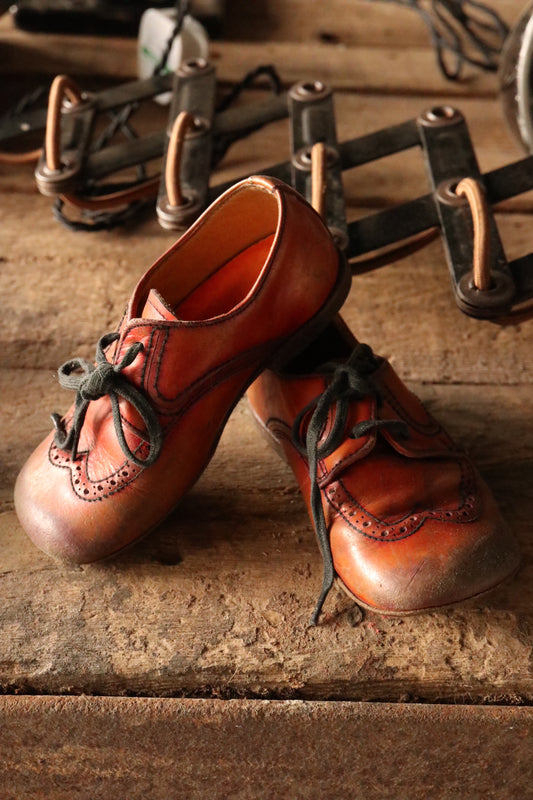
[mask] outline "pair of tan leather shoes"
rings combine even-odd
[[[389,364],[355,341],[336,313],[349,292],[350,272],[319,217],[295,191],[280,182],[256,176],[238,184],[214,203],[185,235],[150,268],[137,285],[118,330],[99,340],[95,364],[76,358],[59,368],[60,383],[76,392],[76,401],[64,417],[53,416],[55,429],[31,455],[18,477],[15,492],[16,511],[30,538],[48,554],[83,564],[112,556],[155,527],[191,487],[208,464],[230,412],[246,390],[255,417],[292,466],[313,518],[325,564],[323,591],[313,617],[315,622],[335,576],[355,600],[384,613],[406,613],[456,602],[492,588],[517,569],[518,549],[474,467],[395,375]]]

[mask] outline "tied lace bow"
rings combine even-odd
[[[72,460],[76,460],[78,453],[78,445],[89,403],[107,395],[110,399],[115,430],[120,445],[127,458],[137,465],[143,467],[151,466],[158,458],[162,445],[162,432],[157,416],[144,394],[121,374],[123,369],[131,364],[143,349],[143,344],[139,342],[132,344],[118,364],[111,364],[106,357],[104,350],[119,338],[118,332],[105,335],[98,341],[96,351],[96,366],[81,358],[76,358],[66,362],[58,369],[59,382],[62,387],[76,391],[75,407],[71,426],[67,434],[64,422],[56,412],[51,416],[56,430],[54,439],[55,443],[60,449],[71,452]],[[139,414],[145,425],[150,445],[150,452],[146,459],[140,460],[127,445],[119,404],[119,396],[131,404]]]
[[[317,475],[318,461],[331,455],[342,443],[347,436],[357,439],[380,427],[397,427],[403,435],[408,436],[407,424],[399,420],[384,420],[374,419],[363,421],[354,426],[349,433],[345,432],[351,401],[363,399],[374,391],[368,380],[368,376],[375,371],[379,363],[368,345],[359,343],[345,364],[328,363],[321,367],[321,371],[332,372],[332,378],[324,392],[308,404],[296,417],[292,431],[292,438],[299,450],[307,456],[311,485],[311,496],[310,501],[313,520],[323,559],[323,580],[320,595],[310,621],[311,627],[316,625],[326,598],[333,584],[335,573],[328,532]],[[305,445],[302,444],[301,429],[303,421],[313,409],[305,435]],[[324,433],[333,408],[334,416],[329,432]]]

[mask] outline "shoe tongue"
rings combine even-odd
[[[141,315],[141,318],[155,320],[162,319],[170,321],[178,321],[178,319],[170,307],[166,303],[162,297],[155,289],[151,289],[148,296]]]

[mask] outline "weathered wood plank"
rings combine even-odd
[[[488,73],[472,68],[465,69],[465,81],[451,82],[444,78],[440,72],[433,51],[428,48],[411,47],[407,49],[390,46],[377,48],[365,46],[347,48],[341,45],[317,43],[268,42],[260,44],[244,42],[215,42],[211,48],[211,57],[216,66],[221,80],[236,82],[260,63],[271,63],[276,66],[284,83],[289,84],[302,80],[319,79],[337,89],[386,94],[408,95],[422,93],[432,96],[446,92],[452,96],[495,96],[499,89],[495,73]]]
[[[210,57],[217,68],[218,79],[222,82],[238,82],[250,70],[263,63],[274,63],[284,83],[288,85],[300,80],[321,79],[336,88],[367,92],[407,94],[426,92],[429,96],[445,92],[453,96],[494,96],[498,90],[497,76],[472,67],[465,68],[464,80],[452,83],[441,75],[432,47],[412,46],[407,48],[389,45],[378,48],[366,44],[354,47],[316,42],[295,43],[282,41],[254,42],[215,41],[211,44]],[[98,39],[86,36],[72,37],[50,34],[31,34],[0,26],[0,44],[3,56],[0,62],[0,73],[54,75],[64,73],[76,76],[110,76],[121,81],[137,77],[136,46],[134,41],[110,38]]]
[[[0,699],[1,750],[0,767],[3,800],[19,800],[24,797],[47,800],[92,800],[96,797],[127,797],[133,800],[205,800],[206,796],[217,800],[270,800],[274,797],[313,800],[318,797],[357,800],[437,799],[502,800],[529,796],[533,773],[531,763],[533,720],[531,709],[453,707],[449,706],[298,702],[77,698],[22,698]]]
[[[258,436],[245,403],[240,405],[230,420],[213,461],[191,493],[156,532],[113,561],[84,567],[70,567],[58,563],[33,548],[11,510],[11,489],[17,469],[49,427],[48,411],[66,406],[46,371],[17,370],[2,375],[3,436],[0,442],[4,514],[0,516],[0,642],[0,686],[4,692],[228,696],[372,700],[422,699],[426,701],[508,702],[533,701],[533,591],[530,526],[533,513],[533,401],[529,387],[413,386],[458,439],[472,451],[525,550],[525,566],[511,583],[489,596],[452,609],[413,617],[387,619],[371,614],[362,616],[351,601],[336,591],[329,598],[323,623],[313,630],[306,627],[321,580],[320,555],[293,475]]]
[[[429,30],[419,16],[406,8],[399,8],[391,3],[375,0],[331,0],[326,4],[318,0],[271,0],[267,3],[246,3],[241,0],[227,0],[222,35],[224,41],[284,42],[304,43],[329,42],[348,47],[382,48],[387,47],[410,49],[414,47],[430,49],[431,40]],[[512,26],[524,9],[522,0],[500,0],[496,9],[506,24]],[[0,20],[0,28],[6,31],[13,30],[12,22],[7,14]],[[90,37],[68,37],[74,41],[78,39],[81,43]],[[16,30],[21,39],[28,36],[24,32]],[[102,69],[92,62],[91,69]],[[110,40],[105,36],[103,44]]]
[[[50,218],[50,200],[37,195],[30,169],[1,169],[0,186],[2,196],[0,246],[3,313],[0,328],[1,385],[0,490],[0,642],[0,688],[14,692],[285,697],[486,702],[531,702],[533,636],[530,523],[533,511],[532,354],[533,322],[504,330],[465,318],[454,306],[440,242],[381,271],[356,278],[344,312],[355,333],[391,359],[459,440],[470,448],[525,549],[525,565],[514,581],[490,597],[452,610],[400,620],[360,614],[342,594],[331,596],[324,622],[316,631],[305,628],[320,581],[320,557],[292,473],[258,441],[244,403],[234,413],[211,466],[179,508],[153,536],[108,564],[73,569],[49,560],[27,540],[12,511],[12,488],[18,467],[49,427],[48,411],[64,409],[69,402],[52,377],[57,364],[75,354],[91,357],[98,336],[115,325],[137,278],[173,239],[151,218],[128,230],[96,235],[65,232]],[[222,81],[237,80],[248,67],[276,58],[285,82],[318,76],[348,90],[337,95],[339,139],[350,138],[413,117],[429,104],[455,103],[466,113],[483,171],[522,156],[503,127],[494,76],[474,74],[470,82],[455,87],[441,80],[430,47],[391,42],[391,25],[379,40],[376,17],[389,5],[368,3],[376,38],[353,48],[319,42],[293,44],[282,32],[270,45],[231,42],[212,45]],[[3,29],[0,35],[4,70],[72,71],[91,80],[105,72],[121,80],[134,74],[133,44],[30,36]],[[421,155],[415,151],[346,175],[349,218],[426,193]],[[287,126],[281,122],[232,148],[214,179],[223,181],[257,171],[288,156]],[[510,202],[498,219],[510,258],[531,250],[530,195]],[[166,110],[150,110],[151,123],[165,126]],[[312,5],[325,25],[323,4],[300,5],[299,16]],[[515,0],[502,4],[502,13],[518,9]],[[259,4],[247,4],[247,14],[258,14]],[[281,15],[280,3],[269,8]]]
[[[407,48],[429,46],[430,40],[428,29],[419,17],[407,8],[398,8],[395,4],[378,0],[330,0],[326,3],[316,0],[271,0],[267,3],[247,3],[240,0],[226,0],[226,16],[224,28],[224,37],[229,40],[262,41],[266,40],[304,42],[323,41],[334,41],[345,46],[402,47]],[[500,0],[497,4],[490,4],[508,25],[513,25],[524,9],[523,0]]]

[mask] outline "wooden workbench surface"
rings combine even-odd
[[[75,354],[91,358],[97,338],[114,327],[138,278],[174,238],[150,215],[126,229],[91,234],[66,231],[51,218],[51,201],[36,192],[30,167],[0,167],[0,384],[1,423],[0,452],[0,693],[77,694],[195,697],[526,704],[533,702],[533,392],[533,321],[505,328],[467,318],[454,305],[441,240],[381,270],[356,277],[343,313],[355,334],[385,356],[476,460],[524,550],[523,568],[511,582],[488,597],[451,609],[412,617],[388,619],[364,611],[334,590],[317,629],[306,628],[321,580],[321,556],[293,475],[256,433],[245,401],[236,408],[208,470],[170,518],[153,534],[121,556],[104,564],[76,567],[61,565],[37,550],[26,537],[13,510],[12,493],[17,470],[50,427],[49,412],[66,410],[72,399],[56,384],[55,369]],[[234,13],[227,40],[211,46],[221,81],[232,82],[256,64],[273,60],[286,84],[299,79],[323,79],[335,85],[338,138],[343,140],[412,118],[430,105],[450,103],[466,116],[482,172],[524,156],[505,125],[495,76],[466,69],[466,81],[453,85],[441,77],[423,25],[406,11],[385,3],[366,3],[351,32],[346,22],[358,3],[338,2],[309,4],[316,10],[309,16],[295,0],[290,3],[272,2],[263,19],[253,4],[227,3]],[[31,84],[35,70],[74,73],[89,86],[109,65],[120,79],[134,76],[133,44],[107,41],[96,62],[94,40],[57,40],[23,34],[4,24],[0,34],[0,72],[16,71],[21,86]],[[345,181],[349,219],[428,192],[420,151],[414,151],[350,172]],[[216,183],[256,171],[289,155],[287,124],[280,121],[232,147],[212,181]],[[532,196],[525,195],[505,203],[497,218],[509,259],[533,250]],[[498,3],[498,9],[510,24],[523,6],[519,0]],[[263,26],[273,41],[268,45],[245,33]],[[165,124],[166,111],[154,107],[149,124]]]

